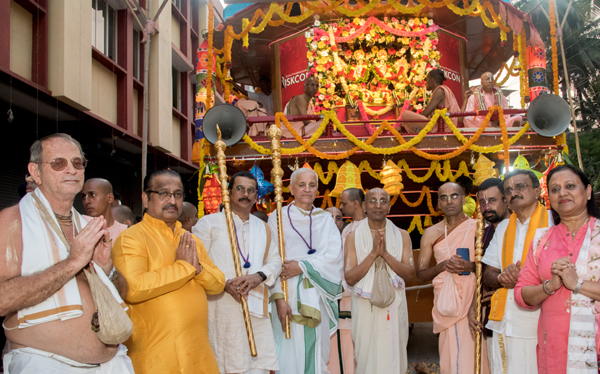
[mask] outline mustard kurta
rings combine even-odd
[[[134,325],[133,334],[126,343],[136,374],[155,373],[167,374],[218,373],[218,367],[209,343],[207,320],[207,294],[219,294],[224,290],[225,278],[222,272],[213,264],[200,240],[195,237],[199,261],[203,269],[197,276],[193,266],[182,260],[175,261],[176,252],[180,238],[185,231],[177,221],[174,233],[163,221],[153,218],[146,214],[141,222],[124,231],[114,243],[112,254],[114,265],[128,281],[129,289],[125,300],[130,308],[129,312]]]

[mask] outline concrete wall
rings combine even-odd
[[[181,49],[180,44],[180,30],[181,30],[179,22],[175,17],[173,14],[171,17],[171,29],[172,41],[175,46],[179,49]]]
[[[32,78],[32,63],[33,29],[33,15],[15,2],[11,0],[10,19],[10,69],[25,78],[31,80]]]
[[[92,21],[91,2],[85,1],[59,0],[50,0],[48,4],[48,89],[60,100],[81,110],[90,110],[92,106],[92,58],[91,51],[92,29]]]
[[[169,153],[173,153],[172,104],[172,53],[171,6],[166,6],[159,17],[158,21],[160,32],[152,36],[150,47],[149,80],[149,139],[153,146],[164,152]],[[151,14],[156,14],[157,10],[160,5],[159,1],[153,1],[152,5],[153,7]]]
[[[92,99],[92,113],[93,113],[114,124],[117,124],[117,76],[111,71],[106,68],[100,63],[93,59],[92,66],[92,83],[91,87]]]
[[[172,119],[172,151],[171,153],[178,157],[181,157],[181,124],[179,119],[173,116]]]

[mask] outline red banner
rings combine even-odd
[[[453,36],[440,31],[438,34],[439,41],[437,48],[441,55],[439,62],[441,68],[444,72],[447,80],[443,83],[450,88],[454,94],[459,105],[462,106],[463,96],[460,59],[459,48],[459,39]]]
[[[308,74],[307,67],[308,63],[307,56],[308,49],[306,45],[306,36],[302,33],[296,37],[279,44],[280,65],[282,90],[282,110],[289,101],[293,97],[304,93],[304,82]]]

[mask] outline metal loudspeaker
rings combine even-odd
[[[243,137],[246,131],[246,118],[241,110],[234,106],[229,104],[222,104],[214,107],[207,111],[203,119],[202,126],[205,137],[210,143],[214,144],[218,141],[217,130],[217,126],[218,124],[222,137],[222,141],[224,141],[227,147],[229,147],[239,142]]]
[[[529,124],[539,135],[547,137],[552,137],[560,134],[564,132],[571,122],[571,115],[569,106],[563,98],[553,94],[542,94],[532,102],[527,111],[527,116]]]

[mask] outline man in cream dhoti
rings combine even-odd
[[[338,322],[338,309],[337,300],[341,297],[342,287],[342,269],[343,263],[340,234],[330,214],[313,206],[318,187],[318,176],[312,169],[302,168],[291,174],[290,192],[296,200],[282,209],[282,219],[286,258],[280,278],[287,281],[288,303],[284,302],[280,279],[271,291],[271,299],[274,300],[279,321],[273,318],[273,329],[279,358],[281,374],[328,373],[326,364],[329,360],[330,336],[336,331]],[[271,214],[269,221],[273,238],[278,246],[276,214]],[[286,339],[284,332],[286,315],[291,322],[291,339]]]
[[[93,268],[108,288],[124,296],[128,286],[124,278],[114,269],[110,256],[111,247],[104,217],[93,218],[89,223],[73,208],[73,201],[82,189],[86,162],[80,144],[69,135],[58,133],[37,141],[32,145],[28,170],[39,187],[24,197],[18,205],[3,210],[0,214],[0,313],[5,317],[4,326],[10,352],[4,356],[4,373],[17,374],[76,373],[113,374],[134,373],[124,345],[105,345],[91,328],[92,317],[96,310],[88,282],[82,271],[93,261]]]
[[[405,281],[410,281],[414,275],[411,240],[408,232],[399,229],[386,217],[390,210],[390,199],[388,193],[378,187],[369,191],[363,204],[369,218],[348,236],[345,247],[345,278],[348,285],[352,287],[352,332],[358,373],[405,373],[407,369],[408,314],[405,291]],[[386,294],[382,289],[377,289],[376,272],[378,268],[384,270],[389,279],[389,287]],[[378,293],[385,298],[377,298]]]
[[[145,178],[142,198],[146,212],[141,222],[129,228],[118,237],[113,248],[113,260],[129,284],[126,301],[130,307],[134,330],[130,339],[125,343],[129,350],[136,374],[155,373],[175,373],[179,374],[218,373],[218,366],[209,343],[207,320],[207,294],[220,294],[225,286],[224,274],[211,262],[200,240],[182,228],[177,220],[181,212],[184,192],[180,175],[172,170],[165,169],[154,172]]]
[[[93,217],[97,217],[101,216],[106,220],[107,228],[111,241],[114,242],[120,233],[127,229],[127,225],[122,224],[114,219],[111,210],[114,199],[113,189],[111,184],[108,180],[100,178],[93,178],[86,181],[81,192],[82,202],[88,216],[84,216],[88,220]]]
[[[467,217],[463,212],[465,198],[461,185],[449,181],[438,189],[439,206],[445,217],[443,221],[427,229],[422,236],[416,278],[422,282],[432,281],[434,289],[434,305],[433,309],[434,333],[439,333],[440,374],[457,374],[474,372],[474,339],[469,328],[468,313],[474,293],[475,285],[475,263],[461,258],[457,253],[457,248],[466,248],[469,254],[469,259],[474,259],[474,250],[476,221]],[[430,269],[429,266],[432,254],[438,264]],[[469,275],[458,275],[467,271]]]
[[[281,259],[276,245],[272,245],[272,236],[278,233],[272,233],[267,223],[249,213],[256,202],[257,190],[257,181],[251,172],[243,171],[232,176],[229,186],[231,201],[231,207],[243,276],[236,277],[227,225],[224,211],[203,217],[191,230],[202,242],[214,263],[224,273],[227,280],[223,293],[208,296],[208,323],[210,343],[218,363],[220,373],[268,373],[279,369],[276,348],[268,308],[268,287],[273,286],[281,270]],[[242,311],[240,305],[240,297],[244,297],[248,303],[258,356],[251,357]]]
[[[287,115],[315,115],[313,99],[318,92],[319,84],[317,77],[311,75],[305,80],[304,89],[304,94],[295,96],[287,103],[284,109],[284,113]],[[319,127],[322,121],[306,120],[304,121],[290,122],[291,125],[300,136],[311,136]],[[294,137],[285,125],[282,124],[281,129],[283,138],[292,138]]]
[[[518,169],[505,175],[503,186],[505,199],[513,212],[508,220],[500,222],[482,260],[487,265],[483,277],[484,283],[493,290],[497,290],[492,297],[489,319],[486,327],[493,331],[492,346],[488,347],[492,374],[503,373],[514,373],[537,374],[537,358],[536,354],[537,330],[540,308],[526,309],[518,306],[514,298],[514,288],[517,282],[520,270],[525,263],[536,229],[553,226],[552,216],[538,201],[541,191],[539,181],[533,171]]]
[[[343,290],[342,297],[339,303],[340,309],[338,331],[331,338],[331,348],[328,369],[332,374],[354,374],[356,367],[354,348],[351,332],[352,321],[351,316],[351,289],[343,279]],[[362,203],[365,196],[363,190],[356,188],[350,188],[343,191],[340,197],[340,208],[343,214],[352,218],[352,222],[345,227],[342,232],[342,246],[344,246],[347,236],[355,230],[366,218]]]
[[[508,101],[504,96],[501,89],[494,86],[494,79],[491,72],[484,72],[481,77],[481,86],[472,89],[472,93],[468,98],[465,111],[468,112],[477,111],[481,113],[476,117],[464,117],[464,127],[479,128],[488,111],[491,106],[500,106],[504,109],[509,109]],[[514,116],[504,115],[506,127],[517,127],[521,126],[522,117],[518,115]],[[488,124],[488,127],[498,127],[500,123],[496,120]]]

